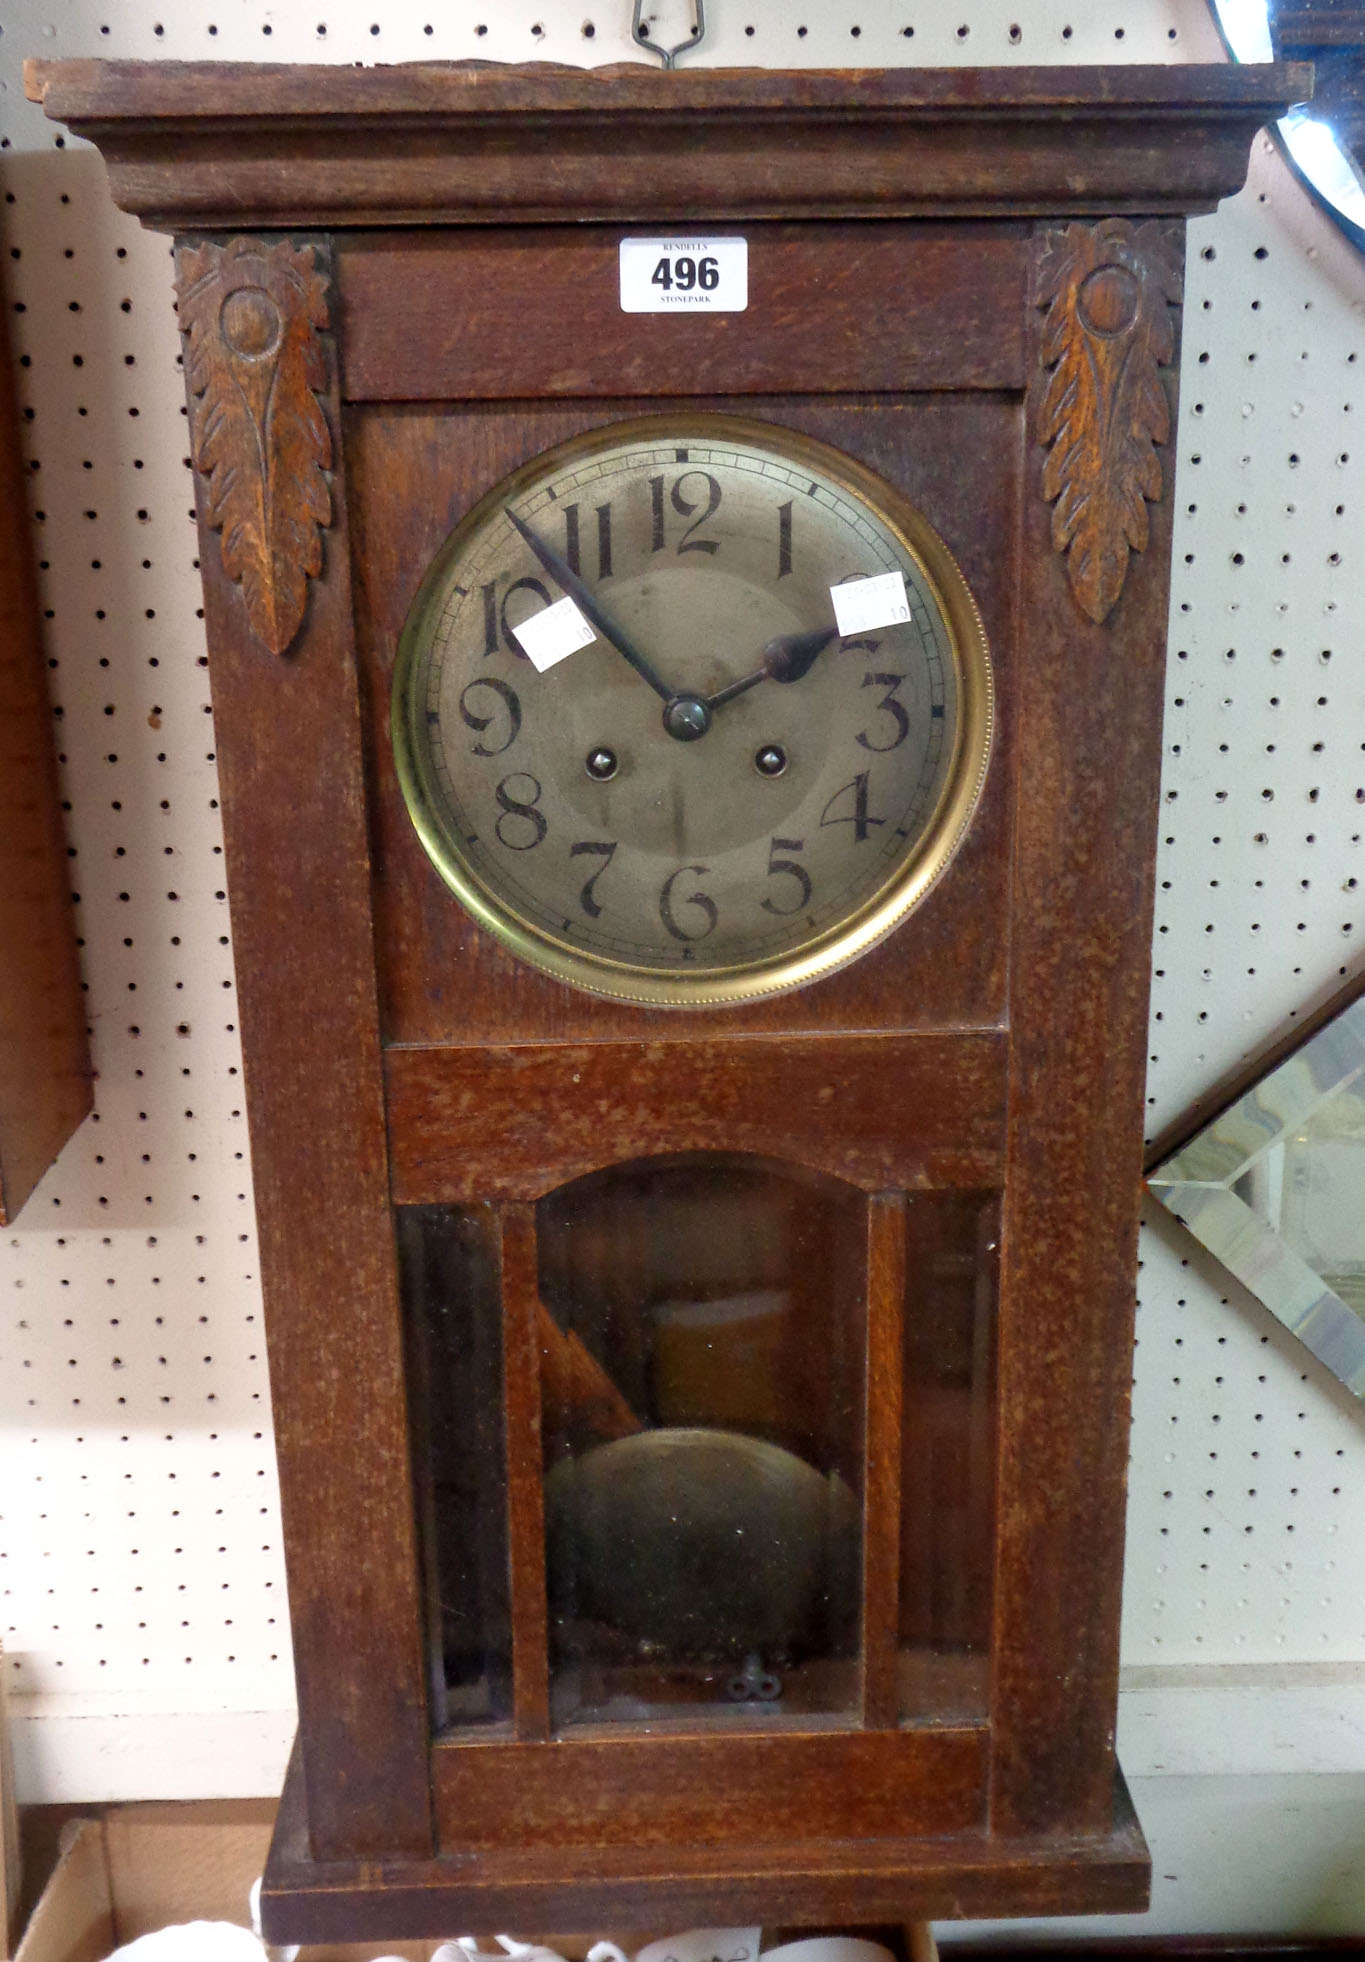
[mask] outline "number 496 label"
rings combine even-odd
[[[700,310],[735,312],[747,309],[747,240],[743,238],[672,238],[622,239],[619,250],[620,304],[625,312],[652,312]]]

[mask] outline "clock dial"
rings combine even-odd
[[[977,613],[957,566],[926,520],[882,481],[832,448],[768,425],[725,416],[655,417],[614,425],[545,453],[494,489],[452,534],[427,575],[404,630],[395,680],[393,728],[402,789],[427,852],[464,904],[521,957],[596,992],[665,1005],[742,1000],[798,985],[851,959],[892,929],[939,875],[966,827],[986,770],[992,711],[990,665]],[[838,600],[862,605],[866,622],[840,633]]]

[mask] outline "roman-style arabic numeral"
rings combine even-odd
[[[583,577],[580,505],[576,502],[562,506],[565,531],[564,560],[573,574]],[[612,576],[611,507],[609,503],[595,507],[597,538],[597,579],[599,583]]]
[[[768,876],[786,875],[798,881],[794,903],[780,906],[767,896],[760,903],[763,909],[777,916],[793,915],[801,911],[809,904],[813,889],[811,878],[803,866],[790,858],[778,857],[779,853],[798,852],[804,850],[804,841],[774,837],[770,842],[770,854],[767,870]]]
[[[791,573],[793,564],[792,551],[793,501],[789,500],[778,508],[779,530],[778,559],[778,579]]]
[[[884,825],[885,819],[868,815],[869,771],[863,771],[833,794],[825,806],[820,819],[821,828],[850,823],[854,826],[855,843],[865,842],[871,827]],[[833,815],[835,805],[846,796],[852,800],[852,811]]]
[[[543,841],[549,828],[547,819],[537,807],[543,793],[541,783],[529,772],[517,772],[506,777],[496,786],[495,797],[501,812],[495,827],[500,842],[509,850],[524,851],[533,849]],[[521,831],[510,837],[504,827],[530,824],[532,835],[528,837]],[[515,794],[512,786],[526,785],[530,787],[529,795]]]
[[[714,515],[721,504],[722,491],[718,480],[708,472],[688,469],[674,480],[669,497],[670,504],[680,517],[693,519],[674,550],[679,554],[690,550],[714,554],[719,550],[719,541],[693,537]],[[651,551],[657,552],[665,548],[666,538],[664,495],[665,479],[660,475],[648,479],[651,496]],[[707,503],[698,516],[698,503],[689,498],[684,489],[689,480],[698,478],[707,485]]]
[[[895,731],[890,741],[874,742],[866,731],[859,733],[855,740],[864,748],[875,753],[885,753],[895,749],[906,739],[910,730],[910,719],[905,707],[896,697],[896,691],[906,679],[905,675],[869,672],[863,677],[862,687],[883,687],[886,691],[876,705],[877,712],[889,715],[895,722]]]
[[[707,501],[705,509],[694,520],[677,546],[677,552],[698,551],[714,554],[719,550],[719,542],[694,537],[695,533],[714,516],[721,502],[722,494],[720,483],[708,472],[690,469],[675,480],[670,497],[674,509],[683,517],[691,517],[699,506],[684,495],[683,487],[691,478],[700,478],[707,487]]]
[[[668,876],[661,889],[659,900],[660,918],[667,932],[679,942],[695,942],[706,938],[718,924],[718,909],[714,901],[699,888],[689,894],[678,904],[697,907],[706,923],[699,931],[689,931],[678,922],[674,909],[673,889],[677,880],[689,874],[705,875],[711,868],[701,864],[689,864],[678,868]]]
[[[596,899],[594,889],[598,881],[609,866],[617,848],[617,842],[583,842],[574,843],[570,848],[570,857],[590,855],[601,857],[602,862],[586,881],[580,892],[580,904],[584,912],[592,919],[599,918],[604,908]]]
[[[517,695],[507,683],[495,677],[479,677],[469,683],[462,692],[459,701],[460,714],[466,726],[482,736],[499,717],[496,707],[487,714],[479,714],[476,707],[471,707],[469,699],[477,691],[489,691],[501,705],[507,716],[508,730],[505,740],[491,747],[481,742],[473,745],[471,753],[482,758],[500,755],[514,743],[521,729],[522,713]]]
[[[530,620],[531,613],[538,609],[530,607],[530,612],[523,612],[519,605],[516,611],[523,616],[518,620],[508,620],[508,607],[517,593],[533,593],[542,606],[551,605],[551,595],[544,579],[515,579],[504,594],[496,616],[496,629],[492,638],[492,648],[488,643],[488,600],[484,600],[484,653],[496,653],[498,649],[498,631],[502,637],[502,644],[521,661],[530,661],[530,654],[512,633],[513,626],[522,626],[522,620]]]

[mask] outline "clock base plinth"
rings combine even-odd
[[[1150,1856],[1121,1772],[1116,1772],[1112,1830],[1094,1838],[1060,1834],[1007,1838],[977,1832],[941,1838],[728,1844],[680,1849],[578,1846],[447,1853],[434,1859],[312,1860],[303,1783],[296,1752],[287,1776],[263,1884],[261,1906],[265,1937],[271,1943],[443,1939],[467,1928],[599,1932],[611,1925],[661,1929],[740,1924],[828,1925],[1140,1911],[1149,1904]]]

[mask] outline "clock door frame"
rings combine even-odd
[[[272,1941],[436,1936],[455,1926],[855,1920],[1139,1908],[1149,1867],[1113,1751],[1148,968],[1170,533],[1171,432],[1183,219],[1239,186],[1258,123],[1311,91],[1305,70],[1263,68],[837,72],[289,68],[32,63],[29,91],[105,151],[118,201],[180,237],[177,259],[299,1692],[300,1730],[265,1886]],[[404,575],[353,437],[366,405],[479,403],[514,430],[526,406],[666,398],[685,378],[687,398],[800,404],[823,391],[870,405],[976,397],[1013,403],[1013,517],[991,544],[1010,590],[987,625],[1007,681],[988,795],[1006,962],[984,960],[975,1020],[896,1003],[927,920],[950,920],[970,877],[971,837],[937,890],[882,948],[785,1002],[721,1015],[573,1003],[560,1019],[514,986],[475,1044],[389,1045],[381,931],[396,856],[376,849],[383,792],[374,740],[386,710],[356,637],[368,595]],[[849,1133],[837,1173],[868,1194],[868,1438],[897,1433],[903,1233],[889,1195],[921,1182],[1000,1189],[990,1728],[905,1730],[890,1721],[884,1664],[894,1478],[876,1470],[861,1584],[870,1631],[859,1727],[745,1742],[741,1795],[633,1835],[599,1829],[611,1791],[525,1813],[525,1843],[476,1847],[460,1822],[570,1747],[548,1736],[535,1634],[543,1624],[533,1199],[575,1171],[568,1116],[555,1126],[553,1173],[507,1087],[533,1074],[562,1113],[587,1077],[606,1122],[579,1167],[651,1149],[741,1147],[726,1082],[766,1060],[798,1086],[832,1068],[864,1086],[875,1121]],[[461,1773],[434,1772],[427,1632],[394,1206],[459,1198],[462,1176],[498,1204],[507,1365],[509,1567],[525,1612],[512,1731],[488,1780],[465,1745]],[[619,314],[607,227],[653,235],[685,223],[749,236],[750,310],[721,320]],[[710,1739],[594,1741],[619,1798],[698,1773]],[[661,1059],[688,1043],[704,1090],[684,1126]],[[417,469],[395,489],[418,507],[427,487]],[[811,1119],[787,1155],[818,1152]],[[511,1040],[512,1009],[544,1018]]]

